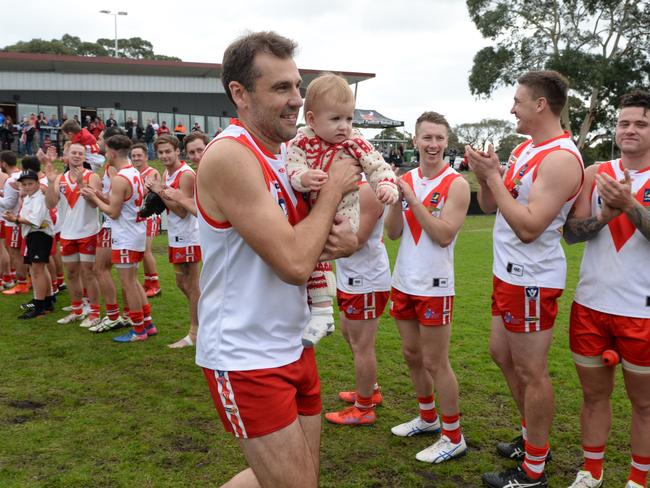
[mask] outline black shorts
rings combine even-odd
[[[24,257],[24,264],[39,263],[48,263],[53,241],[53,237],[41,231],[35,231],[28,234],[26,238],[26,254]]]

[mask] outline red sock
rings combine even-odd
[[[360,409],[371,409],[373,406],[372,399],[372,395],[367,397],[364,397],[360,395],[358,391],[356,393],[356,397],[355,406]]]
[[[118,304],[106,304],[106,311],[108,316],[110,320],[115,320],[119,319],[119,308]]]
[[[60,287],[63,283],[64,285],[64,275],[57,275],[56,279],[57,283],[57,287]]]
[[[143,318],[144,326],[147,327],[151,325],[152,324],[151,311],[151,305],[147,302],[143,307],[142,311],[143,313]]]
[[[82,292],[82,296],[85,300],[86,299],[88,298],[87,292],[88,291],[84,288]]]
[[[11,269],[10,272],[10,276],[11,280],[15,280],[16,278],[16,271],[15,269]]]
[[[2,279],[4,283],[8,283],[12,281],[12,279],[11,274],[8,273],[3,275]]]
[[[58,289],[58,285],[56,280],[52,280],[51,283],[52,292],[55,293],[56,293]]]
[[[452,443],[457,444],[461,441],[462,433],[461,435],[460,420],[460,413],[451,416],[441,415],[442,425],[442,434],[448,437]]]
[[[140,334],[144,333],[143,314],[140,310],[139,312],[129,312],[129,315],[133,323],[133,327],[134,331],[138,334]]]
[[[425,422],[431,423],[435,421],[438,416],[434,399],[434,394],[424,397],[416,397],[419,404],[420,416]]]
[[[583,444],[584,464],[584,470],[589,471],[594,479],[600,479],[602,475],[603,469],[605,446],[592,447],[584,446]]]
[[[22,285],[27,285],[28,281],[27,278],[17,279],[17,284]]]
[[[130,308],[127,306],[126,305],[123,309],[123,315],[129,317],[130,317]]]
[[[90,309],[89,318],[91,319],[95,319],[100,317],[100,306],[97,302],[97,304],[90,304]]]
[[[527,441],[525,442],[525,458],[522,464],[522,468],[531,479],[538,479],[543,475],[547,454],[548,456],[549,446],[548,442],[544,447],[534,446]]]
[[[76,315],[81,315],[83,311],[83,303],[80,299],[79,301],[72,301],[71,304],[72,308],[72,312]]]
[[[632,460],[630,474],[628,480],[632,481],[644,487],[648,486],[647,485],[647,481],[648,473],[650,469],[650,456],[641,456],[632,454]]]
[[[159,288],[159,276],[155,274],[151,274],[150,277],[150,283],[151,288]]]
[[[151,275],[147,273],[144,273],[144,288],[148,288],[150,285],[151,279]]]

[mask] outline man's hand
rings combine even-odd
[[[598,219],[601,223],[606,224],[612,220],[617,217],[622,213],[620,209],[613,208],[608,205],[603,201],[603,203],[601,207],[601,211],[598,217]]]
[[[596,183],[599,194],[606,205],[614,209],[618,209],[622,212],[626,212],[632,209],[636,203],[631,191],[631,180],[628,171],[624,169],[624,177],[621,181],[617,181],[607,174],[603,173],[596,175]]]
[[[83,176],[84,168],[82,167],[70,167],[69,171],[70,179],[78,184],[80,188],[84,186],[83,181]]]
[[[305,187],[312,191],[319,191],[323,187],[326,182],[328,178],[327,173],[321,170],[317,169],[310,169],[303,173],[300,179],[300,183]]]
[[[162,191],[163,191],[165,187],[160,180],[158,180],[152,177],[147,177],[145,180],[145,185],[148,189],[148,190],[160,195]]]
[[[497,176],[500,178],[502,173],[498,157],[494,150],[494,147],[490,144],[487,152],[474,150],[471,146],[467,145],[465,147],[468,163],[470,168],[475,173],[477,178],[481,181],[486,181],[491,177]]]
[[[10,211],[5,211],[3,215],[4,219],[8,222],[10,222],[15,223],[16,221],[17,216]]]
[[[99,202],[99,198],[97,194],[98,191],[94,189],[87,186],[85,186],[79,189],[82,196],[86,199],[95,203]]]
[[[165,187],[162,191],[158,193],[164,200],[174,201],[175,202],[179,202],[183,199],[185,195],[178,189],[170,187]]]
[[[356,234],[354,233],[347,217],[336,215],[322,254],[319,259],[321,261],[327,261],[349,256],[357,250],[358,242]]]
[[[328,178],[325,187],[330,185],[340,189],[343,194],[358,190],[358,184],[362,170],[358,161],[351,157],[347,157],[333,162],[329,169]]]
[[[402,196],[403,200],[405,200],[410,207],[418,203],[417,198],[412,188],[401,178],[399,178],[397,183]]]

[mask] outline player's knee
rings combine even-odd
[[[633,411],[638,415],[646,420],[650,420],[650,396],[647,391],[641,392],[632,392],[634,393],[627,392],[630,399]]]
[[[404,358],[409,367],[422,366],[423,362],[421,351],[417,348],[403,347],[403,350],[402,350]]]
[[[511,356],[509,351],[498,345],[491,343],[489,349],[491,357],[496,364],[501,368],[508,367],[512,364]]]

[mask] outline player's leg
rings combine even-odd
[[[68,254],[64,253],[63,260],[67,278],[68,288],[72,310],[71,313],[56,321],[60,324],[67,324],[76,321],[80,321],[84,319],[83,308],[83,287],[81,279],[81,268],[78,253]]]
[[[100,320],[100,293],[97,275],[95,272],[95,254],[86,254],[80,253],[80,268],[81,280],[85,289],[86,289],[90,308],[90,312],[87,317],[79,326],[87,328],[97,325]]]
[[[116,342],[133,342],[146,340],[148,336],[144,326],[143,301],[143,296],[144,292],[137,278],[137,267],[135,263],[113,263],[117,270],[126,299],[126,304],[129,308],[129,315],[134,327],[123,335],[112,338]],[[118,252],[114,250],[113,253]]]
[[[198,331],[198,303],[200,295],[199,281],[200,269],[200,262],[186,262],[173,264],[176,278],[176,283],[188,300],[190,327],[187,335],[178,341],[169,345],[170,348],[184,348],[195,344]]]
[[[489,346],[490,353],[493,360],[500,369],[511,392],[511,394],[522,419],[524,418],[524,389],[515,370],[510,349],[510,345],[506,337],[507,331],[500,316],[492,316],[491,331]]]
[[[632,465],[628,479],[642,487],[647,486],[648,473],[650,466],[650,366],[636,367],[623,363],[623,372],[626,388],[632,407],[631,441]]]

